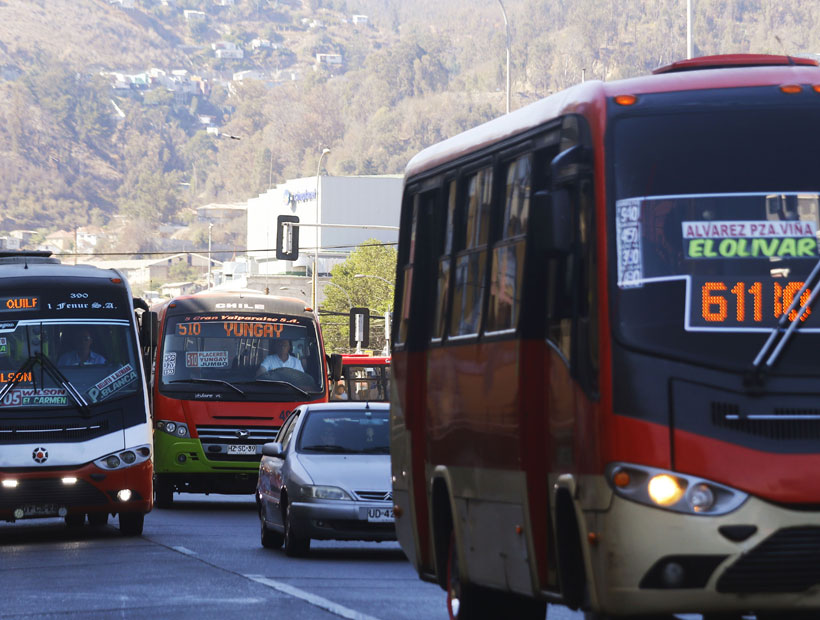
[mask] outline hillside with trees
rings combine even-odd
[[[313,174],[322,147],[332,148],[326,170],[337,175],[400,173],[411,156],[428,145],[504,113],[504,24],[497,0],[115,0],[5,0],[0,3],[0,98],[4,115],[0,127],[0,231],[24,228],[45,230],[89,224],[110,225],[115,218],[150,223],[190,221],[192,206],[244,200],[285,179]],[[677,0],[602,2],[591,0],[505,0],[511,28],[513,109],[585,79],[613,80],[642,73],[685,56],[685,4]],[[812,56],[819,48],[820,5],[792,0],[693,0],[696,55],[754,52]],[[150,226],[138,225],[121,245],[121,251],[156,250]]]

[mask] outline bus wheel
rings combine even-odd
[[[172,484],[163,476],[157,475],[154,481],[154,503],[159,508],[170,508],[173,503],[173,495],[174,489]]]
[[[261,532],[261,544],[264,548],[273,549],[279,549],[283,544],[284,540],[284,536],[278,532],[269,529],[266,525],[264,520],[260,516]]]
[[[290,503],[287,503],[285,508],[284,531],[284,549],[287,556],[292,557],[300,557],[308,554],[310,546],[310,538],[300,536],[293,531],[294,520],[291,508]]]
[[[73,514],[68,514],[64,517],[67,528],[75,529],[83,527],[85,520],[85,513],[75,513]]]
[[[139,536],[143,534],[144,518],[144,513],[119,513],[119,529],[124,536]]]
[[[547,614],[546,602],[525,597],[510,593],[461,583],[454,534],[451,530],[447,561],[447,606],[450,620],[478,620],[486,618],[514,618],[524,620],[543,620]]]
[[[108,513],[102,513],[99,512],[95,513],[88,513],[88,520],[89,524],[93,527],[101,527],[107,525],[108,519]]]

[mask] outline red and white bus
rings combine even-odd
[[[734,55],[684,60],[643,77],[608,83],[586,82],[440,143],[418,154],[406,167],[398,259],[391,388],[393,480],[398,538],[420,576],[446,588],[452,618],[484,618],[497,606],[506,617],[543,617],[547,600],[587,610],[591,618],[684,612],[778,617],[820,608],[820,479],[815,472],[820,466],[820,311],[811,309],[820,279],[820,72],[815,61],[781,56]]]
[[[342,355],[341,377],[334,387],[334,392],[331,396],[331,400],[373,401],[381,401],[385,402],[389,400],[390,365],[390,357],[355,353]]]
[[[103,270],[89,266],[63,265],[48,252],[0,252],[0,519],[15,521],[32,518],[63,517],[69,527],[81,527],[86,520],[97,527],[106,524],[109,514],[119,515],[119,528],[125,536],[142,534],[145,514],[152,509],[152,440],[147,394],[131,292],[125,278],[114,270]]]
[[[263,443],[273,441],[280,426],[297,405],[328,401],[328,369],[317,314],[298,299],[265,295],[257,292],[209,292],[175,298],[154,308],[158,315],[159,340],[152,386],[155,450],[155,494],[158,507],[171,506],[174,492],[203,493],[254,493]],[[274,360],[281,353],[282,362]]]

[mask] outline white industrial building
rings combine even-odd
[[[333,265],[345,259],[354,248],[370,238],[387,243],[397,243],[398,231],[365,226],[398,227],[399,221],[403,178],[399,175],[384,176],[310,177],[289,180],[248,201],[247,210],[248,235],[247,240],[248,254],[257,264],[259,274],[311,275],[315,247],[319,248],[318,275],[327,274]],[[321,223],[322,227],[306,226],[299,229],[300,256],[297,261],[278,261],[275,254],[277,217],[281,215],[298,216],[300,225]],[[363,228],[333,228],[331,224],[358,225]]]

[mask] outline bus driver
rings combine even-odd
[[[301,361],[296,357],[290,354],[292,346],[290,340],[286,339],[278,339],[273,342],[272,349],[273,353],[265,358],[256,372],[257,377],[273,370],[280,368],[291,368],[304,372],[304,368]]]

